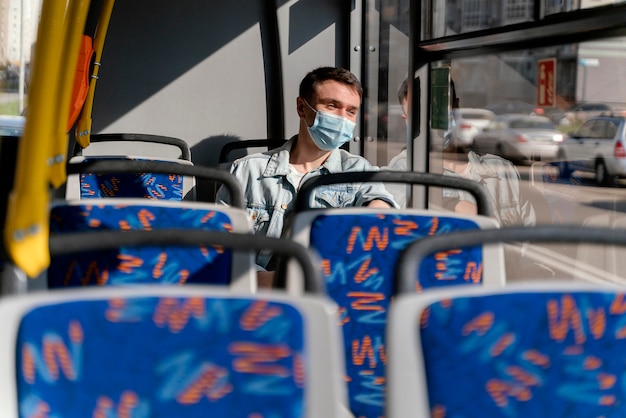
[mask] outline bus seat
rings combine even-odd
[[[322,260],[321,270],[329,295],[340,307],[340,322],[346,344],[344,349],[349,397],[352,412],[355,416],[372,417],[383,416],[384,403],[385,343],[386,313],[395,291],[395,268],[398,257],[403,248],[412,242],[434,234],[446,234],[454,230],[499,227],[495,219],[482,216],[463,216],[453,213],[411,209],[381,211],[367,208],[339,208],[307,211],[294,215],[290,238],[296,242],[314,249]],[[477,283],[492,286],[501,286],[504,274],[481,275],[482,266],[489,261],[495,271],[504,266],[503,253],[482,254],[479,248],[449,254],[432,263],[432,267],[439,270],[438,275],[413,281],[413,290],[454,284]],[[289,289],[299,288],[294,284],[288,284]]]
[[[288,221],[287,237],[316,251],[322,261],[321,270],[329,295],[339,306],[341,327],[343,332],[348,392],[351,412],[358,417],[383,417],[385,385],[385,333],[387,308],[395,292],[395,266],[400,251],[411,242],[433,234],[443,234],[457,229],[498,228],[497,220],[489,217],[490,209],[485,192],[480,184],[466,179],[427,173],[379,171],[375,172],[350,172],[313,177],[302,184],[298,193],[294,212]],[[425,186],[460,188],[473,194],[477,202],[477,210],[483,215],[463,216],[450,212],[409,209],[381,211],[377,209],[357,208],[311,209],[311,200],[317,187],[327,184],[355,183],[358,182],[395,182]],[[444,262],[448,269],[440,279],[413,283],[415,288],[483,281],[480,270],[483,258],[481,251],[468,251],[457,254],[450,254]],[[489,259],[496,269],[504,265],[502,253],[495,253]],[[488,277],[486,283],[500,284],[504,274]],[[290,289],[299,289],[295,283],[277,284]]]
[[[187,161],[191,161],[191,150],[187,142],[178,138],[160,135],[136,133],[101,133],[99,134],[90,134],[90,145],[84,149],[77,143],[75,143],[72,152],[72,156],[81,156],[116,155],[120,156],[127,155],[140,155],[146,158],[165,158],[178,159]]]
[[[411,244],[400,255],[397,272],[399,294],[391,304],[388,323],[387,416],[391,418],[414,416],[462,415],[468,417],[555,416],[559,417],[621,415],[616,409],[623,405],[621,391],[614,378],[621,376],[623,367],[615,363],[616,353],[625,350],[620,334],[623,324],[621,305],[626,288],[597,275],[579,281],[577,266],[572,262],[569,269],[550,281],[533,282],[530,274],[527,281],[496,288],[470,286],[439,288],[417,295],[413,290],[414,276],[425,260],[440,252],[480,245],[484,247],[505,242],[556,243],[626,246],[626,229],[561,224],[451,232],[445,236],[433,236]]]
[[[221,148],[217,162],[208,163],[207,161],[200,162],[206,164],[213,165],[219,169],[229,172],[233,162],[235,159],[257,152],[264,152],[280,146],[284,143],[285,140],[257,139],[250,139],[246,140],[236,137],[228,138],[228,142],[224,143]],[[199,182],[204,200],[215,202],[215,197],[221,185],[219,182],[202,180]],[[206,152],[212,152],[213,148],[210,148],[210,151],[202,150]],[[198,156],[198,153],[193,154]]]
[[[437,189],[449,188],[463,190],[468,192],[476,199],[476,213],[479,215],[492,216],[492,211],[488,195],[484,188],[480,183],[460,177],[431,173],[385,170],[380,171],[358,171],[327,174],[310,178],[302,183],[296,197],[294,212],[296,213],[312,209],[312,201],[315,196],[315,190],[322,186],[336,184],[371,183],[380,183],[384,185],[396,183],[408,185],[430,187]]]
[[[265,139],[250,139],[248,140],[237,140],[229,142],[223,145],[220,151],[219,158],[219,164],[224,165],[232,162],[235,159],[250,154],[250,151],[257,152],[264,152],[281,146],[286,140],[282,139],[281,140]],[[234,157],[230,154],[235,154],[236,150],[241,152]]]
[[[150,199],[159,199],[180,201],[184,199],[195,200],[193,196],[195,192],[195,181],[193,177],[184,176],[174,173],[91,173],[86,173],[68,175],[65,199],[84,199],[108,197],[142,197]],[[109,157],[79,157],[71,158],[70,164],[80,163],[86,160],[95,158],[100,159]],[[167,161],[190,166],[194,164],[186,160],[162,160],[158,161]],[[137,157],[127,157],[129,161],[140,160],[144,159]],[[110,157],[118,159],[121,157]]]
[[[51,416],[80,417],[123,415],[137,417],[341,417],[346,400],[341,379],[340,335],[335,324],[336,306],[322,296],[292,297],[279,293],[241,294],[210,286],[142,286],[130,288],[75,289],[0,298],[1,334],[0,344],[6,353],[0,361],[3,380],[0,402],[6,416],[36,416],[39,410]]]
[[[143,283],[169,284],[174,283],[206,283],[208,279],[219,280],[213,284],[226,284],[250,290],[255,290],[256,273],[253,267],[252,254],[198,246],[192,249],[172,246],[165,248],[114,248],[89,254],[82,253],[65,255],[52,258],[47,277],[47,288],[53,288],[92,285],[104,285],[108,286]],[[247,214],[242,209],[201,202],[148,201],[144,199],[116,199],[112,198],[53,202],[50,211],[50,232],[51,236],[83,231],[140,230],[179,228],[252,233]]]
[[[243,208],[243,192],[240,184],[232,174],[216,168],[197,166],[185,160],[154,160],[130,157],[105,157],[74,157],[67,166],[68,178],[66,189],[66,199],[94,198],[105,197],[144,197],[153,199],[182,200],[195,200],[195,187],[196,179],[206,178],[224,185],[233,196],[231,200],[234,207]]]
[[[624,412],[624,397],[620,378],[624,372],[622,360],[626,342],[623,338],[623,307],[626,288],[622,286],[602,286],[580,283],[546,281],[542,283],[517,283],[501,288],[468,286],[441,288],[420,294],[408,293],[397,296],[390,309],[388,333],[387,403],[386,416],[390,418],[451,416],[476,417],[523,417],[621,416]]]

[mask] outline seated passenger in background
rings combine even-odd
[[[285,216],[293,210],[296,194],[302,182],[314,176],[344,172],[378,170],[362,157],[338,148],[352,138],[362,97],[362,86],[354,74],[342,68],[322,67],[309,72],[300,84],[299,95],[296,100],[296,110],[300,119],[299,132],[281,147],[267,152],[250,155],[237,160],[232,164],[231,171],[243,186],[245,204],[256,233],[272,237],[281,237],[283,229]],[[392,196],[381,183],[361,183],[357,184],[320,186],[315,195],[314,207],[323,208],[357,206],[366,206],[378,208],[390,208],[396,206]],[[257,256],[257,263],[262,269],[272,270],[271,253],[264,251]],[[259,272],[259,286],[271,287],[273,272]],[[222,187],[217,194],[217,202],[229,203],[227,191]]]
[[[502,226],[521,225],[534,225],[536,221],[536,214],[531,202],[527,199],[522,190],[519,172],[511,162],[499,156],[488,154],[482,156],[472,151],[466,154],[459,154],[453,149],[449,149],[444,145],[444,175],[457,176],[477,181],[484,186],[488,194],[492,212]],[[469,192],[453,189],[443,189],[443,206],[458,213],[469,214],[476,214],[476,205],[473,197]],[[388,166],[381,168],[391,170],[407,170],[407,153],[406,148],[392,159]],[[403,208],[406,203],[406,185],[387,185],[388,189],[392,192],[396,200]],[[398,98],[402,106],[404,120],[408,112],[408,83],[405,79],[398,92]],[[459,100],[452,81],[451,86],[452,97],[451,108],[459,108]],[[419,77],[414,81],[419,84]]]

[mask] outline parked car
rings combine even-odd
[[[616,114],[622,116],[626,116],[626,104],[610,103],[598,103],[588,102],[586,103],[582,103],[572,106],[569,110],[565,112],[564,117],[571,123],[582,123],[589,119],[589,118],[603,115]]]
[[[529,103],[516,101],[504,101],[486,106],[486,110],[490,110],[497,115],[508,114],[516,114],[539,115],[543,115],[544,111],[543,108],[534,105]]]
[[[599,185],[610,185],[616,177],[626,177],[626,116],[600,116],[591,118],[582,125],[579,130],[569,136],[560,144],[557,156],[560,162],[561,175],[568,176],[571,172],[576,170],[595,173],[595,180]]]
[[[455,122],[453,131],[452,132],[452,139],[454,142],[454,146],[459,149],[466,149],[471,147],[475,136],[481,132],[495,117],[495,113],[489,110],[480,108],[458,108],[453,110],[453,114]]]
[[[21,136],[23,131],[25,120],[25,116],[0,115],[0,136]]]
[[[496,116],[485,129],[474,137],[472,149],[480,153],[492,153],[513,160],[528,161],[542,159],[554,159],[557,155],[559,143],[563,140],[564,135],[559,131],[554,123],[548,117],[520,114],[506,114]]]

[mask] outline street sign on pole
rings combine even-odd
[[[537,106],[554,107],[556,104],[556,59],[554,58],[539,60],[538,62],[537,93]]]
[[[599,59],[595,58],[581,58],[579,59],[579,63],[581,66],[588,67],[595,67],[599,66]]]

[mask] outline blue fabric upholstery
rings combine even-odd
[[[152,199],[181,201],[183,198],[183,176],[175,174],[149,173],[118,173],[114,174],[94,173],[82,173],[80,176],[80,195],[81,199],[111,197],[140,197]]]
[[[387,213],[381,214],[319,215],[311,226],[310,246],[320,253],[323,263],[323,271],[329,294],[340,307],[342,329],[344,337],[350,406],[354,416],[376,418],[384,415],[385,358],[385,332],[387,311],[394,291],[395,265],[400,253],[409,243],[426,236],[457,230],[480,228],[474,221],[453,217]],[[436,260],[427,260],[423,265],[415,289],[457,284],[480,283],[482,276],[482,252],[480,246],[460,252],[454,251],[438,254]]]
[[[20,324],[17,344],[17,382],[20,416],[42,416],[72,418],[99,417],[167,418],[178,417],[304,417],[304,382],[307,371],[306,353],[304,349],[304,325],[301,313],[289,304],[250,299],[133,297],[116,299],[66,302],[36,308],[25,314]]]
[[[455,298],[430,305],[422,316],[421,334],[429,397],[432,416],[465,417],[547,417],[558,418],[581,417],[626,417],[626,404],[624,400],[624,387],[626,340],[626,302],[623,294],[608,292],[536,293],[519,291],[515,293]]]
[[[169,246],[165,247],[130,247],[104,251],[88,252],[52,258],[48,274],[48,288],[93,285],[115,285],[145,283],[171,284],[176,283],[199,283],[228,284],[231,276],[232,262],[232,252],[221,248],[205,247],[194,248]],[[226,213],[199,207],[131,204],[101,205],[82,204],[56,206],[51,209],[50,222],[51,234],[58,234],[91,230],[118,230],[141,229],[186,228],[226,231],[232,230],[230,218]]]

